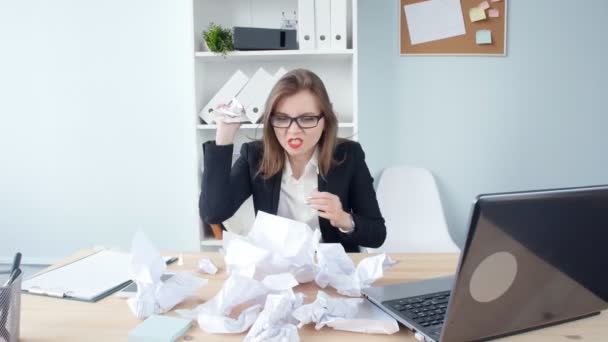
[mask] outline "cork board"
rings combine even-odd
[[[427,55],[431,54],[468,55],[485,55],[506,56],[507,10],[507,0],[502,0],[495,2],[488,0],[487,1],[491,8],[499,10],[499,17],[488,17],[489,9],[485,10],[486,15],[486,19],[472,23],[469,17],[469,9],[476,7],[484,0],[461,0],[461,5],[466,34],[458,36],[411,45],[411,41],[406,17],[404,7],[406,5],[435,0],[400,0],[400,51],[401,55]],[[476,41],[476,34],[477,30],[491,30],[492,44],[477,45]]]

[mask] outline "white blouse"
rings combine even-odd
[[[317,191],[318,187],[318,176],[319,172],[318,165],[318,152],[317,149],[305,167],[303,173],[299,179],[294,178],[291,166],[289,161],[286,157],[285,166],[283,171],[277,215],[283,217],[306,223],[314,230],[319,229],[319,218],[317,210],[306,204],[308,198],[312,192]]]

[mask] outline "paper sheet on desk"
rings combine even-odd
[[[127,302],[129,307],[134,315],[140,319],[146,318],[153,314],[161,314],[168,311],[188,297],[194,295],[199,288],[206,285],[208,281],[194,276],[186,272],[179,272],[164,283],[161,279],[161,275],[166,271],[166,265],[164,260],[154,245],[147,239],[143,233],[138,232],[133,239],[131,253],[132,257],[131,264],[131,269],[132,279],[137,285],[137,293],[134,298],[129,298]]]
[[[303,223],[258,211],[256,218],[249,234],[245,237],[225,232],[223,246],[226,267],[229,273],[235,273],[261,280],[268,275],[283,273],[291,273],[299,283],[305,283],[313,280],[316,273],[314,258],[316,245],[319,239],[319,230],[314,231]]]
[[[319,290],[315,302],[295,308],[293,315],[299,322],[299,327],[311,323],[315,323],[315,329],[318,330],[327,325],[337,330],[342,330],[355,332],[381,334],[393,334],[399,330],[397,321],[382,311],[366,300],[359,298],[342,298],[332,297]]]
[[[226,281],[217,295],[205,303],[200,305],[193,310],[178,310],[177,313],[186,318],[197,319],[201,329],[208,333],[240,333],[245,331],[253,324],[262,308],[266,297],[270,293],[274,291],[286,291],[298,284],[291,274],[274,275],[269,278],[265,279],[261,282],[251,278],[237,274],[232,274]],[[230,317],[233,311],[236,307],[246,307],[237,318]],[[272,288],[267,287],[265,284],[272,284]]]
[[[324,288],[329,285],[337,290],[340,294],[353,297],[357,297],[361,296],[361,290],[365,288],[370,287],[373,282],[383,277],[383,271],[393,266],[396,262],[390,259],[386,254],[382,254],[365,258],[355,267],[353,261],[345,252],[341,244],[335,243],[320,243],[317,248],[318,270],[315,281],[320,287]]]

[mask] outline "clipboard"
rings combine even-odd
[[[107,250],[102,250],[57,268],[37,274],[23,282],[21,288],[24,293],[67,299],[89,302],[96,302],[120,290],[132,282],[130,270],[131,257],[130,253]],[[169,263],[178,259],[166,257],[165,261]]]

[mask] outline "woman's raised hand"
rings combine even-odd
[[[216,145],[228,145],[233,144],[236,133],[239,129],[241,125],[241,122],[227,123],[221,119],[216,120],[217,124],[216,137]]]

